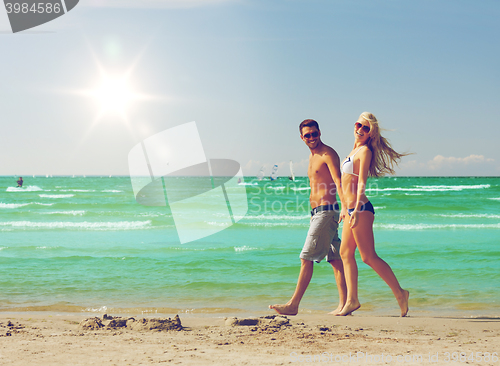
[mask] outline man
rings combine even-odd
[[[17,181],[18,187],[22,187],[23,183],[23,181],[22,177],[19,177],[19,180]]]
[[[309,159],[308,174],[311,191],[310,195],[311,215],[310,226],[304,246],[300,255],[301,267],[296,289],[288,303],[281,305],[270,305],[269,308],[276,310],[279,314],[288,315],[296,315],[302,298],[308,286],[313,274],[313,261],[319,262],[326,256],[328,262],[332,265],[339,294],[339,307],[329,314],[335,315],[341,311],[345,303],[347,295],[343,266],[340,256],[340,240],[338,236],[338,224],[345,215],[346,207],[343,203],[341,213],[337,203],[336,194],[337,192],[342,203],[340,160],[336,151],[322,142],[318,123],[310,118],[302,122],[299,127],[301,138],[309,148],[311,152]]]

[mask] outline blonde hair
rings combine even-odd
[[[410,155],[407,153],[399,153],[394,150],[388,140],[380,135],[380,130],[382,130],[379,126],[377,118],[371,113],[367,112],[362,112],[361,117],[370,123],[370,136],[366,144],[366,145],[372,152],[372,157],[369,168],[369,176],[378,177],[388,174],[395,174],[394,165],[397,166],[403,156]]]

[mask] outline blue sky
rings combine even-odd
[[[396,174],[424,176],[500,175],[499,124],[496,120],[500,91],[500,22],[500,2],[493,0],[471,1],[411,1],[221,0],[82,0],[73,10],[58,19],[28,31],[12,34],[5,10],[0,10],[0,106],[3,131],[0,135],[1,175],[128,175],[128,152],[143,139],[180,124],[196,121],[206,156],[213,159],[226,158],[241,163],[244,176],[254,176],[264,164],[269,174],[273,164],[279,164],[282,175],[288,175],[288,161],[293,160],[296,174],[305,176],[309,151],[299,137],[298,125],[303,119],[312,118],[319,122],[323,141],[344,157],[351,151],[353,143],[353,124],[361,112],[370,111],[377,116],[396,150],[415,153],[403,159]],[[95,94],[103,78],[125,76],[130,90],[137,97],[125,105],[122,113],[102,112],[103,103]]]

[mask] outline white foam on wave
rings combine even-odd
[[[54,214],[67,215],[71,215],[75,216],[80,215],[80,216],[85,214],[87,212],[84,210],[72,210],[70,211],[59,211],[43,212],[40,214],[46,214],[50,215]]]
[[[410,188],[395,187],[393,188],[367,188],[366,191],[373,192],[377,191],[378,192],[398,191],[409,192],[423,192],[446,191],[459,191],[467,189],[483,189],[490,188],[490,184],[483,184],[481,185],[460,185],[452,186],[442,185],[420,186],[417,185]]]
[[[297,188],[295,187],[290,188],[294,191],[307,191],[311,189],[310,187],[299,187]]]
[[[256,216],[246,215],[245,218],[251,220],[302,220],[310,218],[310,214],[300,215],[301,216],[287,215],[265,215],[261,214]]]
[[[256,186],[259,184],[256,182],[240,182],[242,183],[238,183],[238,185],[249,186]]]
[[[239,224],[246,225],[244,226],[259,227],[307,227],[309,223],[307,220],[305,223],[300,223],[280,222],[255,222],[251,223],[245,222],[244,223],[240,222]]]
[[[38,195],[42,198],[67,198],[74,197],[74,195],[72,194],[68,194],[54,195],[44,194],[40,194]]]
[[[490,214],[435,214],[434,216],[450,218],[467,218],[465,219],[474,218],[483,218],[496,219],[500,219],[500,215]]]
[[[400,230],[405,231],[412,230],[447,229],[500,229],[500,223],[496,224],[376,224],[373,226],[380,229],[395,230]]]
[[[14,209],[12,208],[17,208],[29,205],[29,203],[18,204],[10,203],[0,203],[0,208],[9,208]]]
[[[13,209],[23,207],[28,205],[32,205],[32,204],[36,205],[51,206],[55,204],[53,203],[47,204],[35,202],[31,202],[29,203],[0,203],[0,209],[3,208]]]
[[[500,200],[500,197],[496,198],[489,198],[487,199],[494,200]]]
[[[282,190],[283,190],[287,187],[283,186],[268,186],[264,188],[266,189],[275,190],[275,191]]]
[[[58,191],[63,192],[95,192],[95,190],[91,190],[75,189],[61,189]]]
[[[222,227],[226,227],[230,226],[230,224],[226,222],[221,222],[209,221],[211,222],[206,222],[206,224],[213,226]]]
[[[139,217],[159,217],[164,216],[164,214],[154,213],[141,213],[134,216]],[[103,213],[107,214],[109,212],[103,212]]]
[[[6,192],[27,192],[40,191],[44,191],[43,189],[37,186],[27,186],[25,187],[8,187],[6,190]]]
[[[258,250],[258,248],[254,248],[246,246],[241,246],[243,247],[234,247],[234,250],[237,252],[247,251]]]
[[[100,192],[105,193],[120,193],[124,191],[119,190],[103,190]]]
[[[138,229],[146,227],[151,225],[151,220],[146,221],[130,221],[108,222],[42,222],[22,221],[0,222],[0,227],[9,228],[24,228],[47,229],[80,229],[99,230]]]

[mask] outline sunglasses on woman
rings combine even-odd
[[[317,131],[310,133],[304,135],[305,138],[307,139],[311,138],[311,136],[314,138],[318,137],[318,135],[319,135]]]
[[[357,122],[355,124],[355,128],[358,129],[362,127],[363,132],[368,133],[370,132],[370,126],[362,125],[361,123]]]

